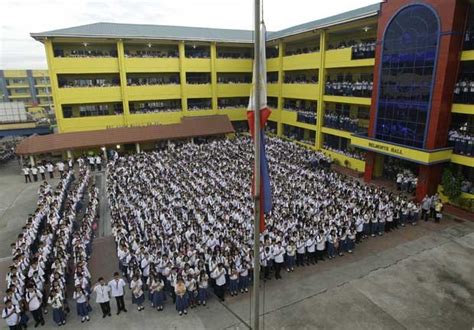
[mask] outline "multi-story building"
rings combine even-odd
[[[381,3],[267,34],[267,75],[268,103],[273,110],[268,127],[275,133],[329,154],[340,164],[363,173],[366,182],[375,177],[392,176],[399,168],[410,169],[418,178],[417,199],[437,191],[443,165],[456,166],[470,181],[474,180],[472,151],[465,142],[471,134],[474,111],[474,87],[465,88],[466,80],[474,86],[474,44],[471,40],[474,15],[470,14],[468,0],[425,1],[389,0]],[[32,37],[45,45],[59,131],[66,132],[107,129],[111,127],[175,123],[185,116],[199,116],[213,114],[226,114],[237,128],[245,126],[246,110],[251,83],[252,59],[252,31],[164,26],[98,23],[40,33],[32,33]],[[454,139],[458,145],[453,148],[447,132],[463,128]],[[462,81],[454,103],[453,95],[458,78]]]
[[[50,111],[53,108],[52,95],[48,70],[0,70],[0,102],[23,102],[27,108],[42,108],[46,111]]]

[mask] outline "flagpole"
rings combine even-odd
[[[255,15],[254,50],[255,75],[254,88],[254,109],[255,113],[254,128],[255,164],[254,175],[255,182],[254,183],[254,256],[253,279],[254,322],[253,329],[258,330],[259,328],[259,306],[260,262],[260,221],[261,205],[260,201],[261,197],[260,155],[261,140],[260,127],[260,109],[261,103],[260,99],[261,95],[260,91],[261,85],[260,69],[261,61],[261,56],[260,49],[261,45],[260,12],[260,0],[255,0],[255,6],[254,11]]]

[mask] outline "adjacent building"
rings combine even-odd
[[[466,141],[472,134],[474,99],[474,84],[474,35],[471,31],[474,19],[469,2],[461,0],[427,1],[389,0],[381,3],[267,34],[267,73],[268,103],[273,110],[268,128],[276,134],[329,154],[340,164],[363,173],[366,182],[378,177],[391,177],[401,169],[408,169],[418,178],[417,199],[437,191],[443,166],[453,166],[469,180],[474,181],[472,149]],[[253,52],[252,31],[149,25],[98,23],[30,35],[45,45],[59,132],[103,130],[107,128],[179,123],[183,117],[223,114],[228,116],[236,129],[246,129],[246,108],[250,91]]]

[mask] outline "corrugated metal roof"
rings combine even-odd
[[[376,15],[380,9],[380,3],[375,4],[353,10],[336,15],[321,19],[302,24],[272,33],[268,39],[276,39],[314,30],[326,27],[333,25],[340,24],[349,21],[363,18]]]
[[[235,132],[227,115],[211,115],[213,116],[189,117],[184,117],[181,123],[175,124],[138,127],[130,127],[67,133],[52,134],[39,136],[32,136],[21,141],[16,148],[16,153],[20,155],[28,155],[97,147],[131,143],[141,143],[162,140],[177,139],[193,137],[219,135]]]
[[[222,42],[249,43],[253,42],[253,31],[245,30],[188,27],[178,26],[152,25],[111,23],[100,22],[92,24],[38,33],[31,33],[32,37],[38,40],[48,37],[85,38],[108,38],[141,39],[173,40],[208,41]],[[322,28],[352,20],[360,19],[366,17],[376,15],[380,8],[380,3],[375,4],[314,21],[288,28],[280,31],[267,33],[267,39],[272,40],[300,33]]]
[[[31,36],[36,39],[44,37],[73,37],[108,38],[150,39],[180,40],[205,41],[221,41],[241,43],[250,43],[253,39],[253,32],[245,30],[188,27],[178,26],[152,25],[111,23],[101,22],[85,25],[62,29],[39,33],[31,33]]]

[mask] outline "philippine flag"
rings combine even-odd
[[[265,149],[265,139],[264,128],[271,113],[270,109],[267,105],[266,76],[266,60],[265,49],[266,31],[265,26],[262,22],[261,26],[260,63],[260,134],[260,175],[261,179],[260,194],[261,197],[260,202],[261,211],[260,222],[260,232],[265,231],[265,225],[264,214],[269,213],[272,208],[272,196],[269,172]],[[255,112],[253,111],[255,103],[255,96],[254,89],[256,78],[255,62],[254,64],[253,75],[253,86],[251,91],[247,114],[248,122],[252,138],[255,134],[254,124],[255,118]]]

